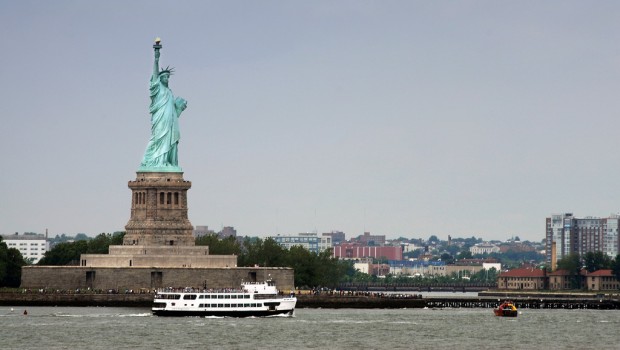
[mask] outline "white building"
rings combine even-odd
[[[370,263],[366,262],[361,262],[357,263],[354,263],[354,269],[366,274],[370,274],[371,270]]]
[[[24,260],[31,262],[32,264],[36,264],[39,260],[43,258],[45,253],[49,250],[49,244],[43,234],[26,234],[20,235],[14,234],[16,235],[2,235],[3,241],[7,246],[9,248],[14,248],[19,250]]]
[[[300,233],[296,235],[279,235],[271,237],[282,247],[288,249],[293,246],[301,246],[317,254],[326,250],[332,247],[332,236],[320,236],[316,233]]]
[[[501,272],[501,263],[489,263],[483,262],[482,267],[483,265],[483,269],[488,270],[495,268],[497,272]]]
[[[481,254],[497,253],[500,252],[500,248],[497,246],[492,244],[486,243],[481,243],[473,246],[469,248],[469,249],[472,254],[472,255]]]

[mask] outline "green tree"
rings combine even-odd
[[[211,234],[195,238],[195,245],[203,246],[204,245],[209,246],[209,254],[220,255],[240,255],[241,251],[241,247],[235,237],[231,236],[221,239],[215,234]]]
[[[450,264],[454,262],[454,258],[451,254],[447,253],[443,253],[440,258],[441,260],[442,261],[446,263],[446,264]]]
[[[562,269],[568,271],[571,284],[571,288],[576,289],[581,289],[581,278],[580,273],[582,268],[582,264],[581,259],[579,253],[573,252],[558,261],[557,264],[558,269]]]
[[[252,239],[246,238],[244,245],[245,254],[241,255],[238,260],[238,266],[251,266],[256,265],[269,267],[286,266],[285,251],[276,241],[270,238],[263,240],[259,238]]]
[[[616,280],[620,281],[620,254],[618,254],[615,258],[610,265],[611,268],[613,273],[616,278]]]
[[[78,265],[80,255],[88,252],[88,241],[81,240],[74,242],[65,242],[57,244],[51,250],[47,251],[42,259],[38,263],[38,265],[50,265],[55,266],[74,265]]]
[[[91,254],[107,254],[109,250],[109,246],[113,237],[110,234],[102,233],[92,239],[88,240],[87,249],[86,253]]]
[[[606,269],[610,268],[611,264],[611,259],[604,253],[599,251],[597,252],[588,252],[584,255],[583,260],[584,260],[584,264],[588,272],[593,272],[602,269]]]
[[[20,286],[21,280],[21,267],[27,264],[26,263],[18,249],[6,247],[8,246],[3,241],[1,236],[0,238],[0,287],[11,287],[15,288]]]
[[[112,234],[112,239],[111,237],[110,245],[121,245],[123,244],[123,240],[126,233],[125,231],[117,231]]]
[[[52,249],[45,253],[44,257],[38,262],[38,265],[50,265],[54,266],[73,265],[78,265],[81,254],[108,254],[110,245],[122,245],[125,232],[115,232],[114,234],[102,233],[93,238],[83,239],[72,242],[64,242],[56,244]]]
[[[457,256],[457,258],[458,260],[463,259],[471,259],[472,257],[472,253],[468,250],[470,249],[463,249]]]
[[[316,254],[313,254],[308,250],[300,246],[293,246],[288,250],[287,266],[293,268],[294,270],[295,285],[302,288],[313,287],[315,286],[315,282],[317,271],[317,262]]]
[[[83,233],[78,233],[74,238],[75,241],[84,240],[90,240],[91,238],[85,234]]]

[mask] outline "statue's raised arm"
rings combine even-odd
[[[149,171],[156,172],[160,171],[169,172],[180,172],[182,171],[178,164],[178,158],[177,149],[180,136],[178,119],[181,113],[187,106],[187,101],[179,97],[174,96],[168,85],[170,76],[174,70],[168,67],[160,70],[159,61],[161,46],[161,41],[158,37],[153,45],[154,51],[154,62],[153,73],[150,83],[150,93],[151,103],[149,108],[151,116],[151,137],[148,144],[141,164],[140,171]]]
[[[154,79],[158,77],[159,73],[159,64],[160,50],[162,47],[160,38],[156,38],[155,40],[155,44],[153,45],[154,51],[154,65],[152,79]]]

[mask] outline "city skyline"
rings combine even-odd
[[[276,234],[341,231],[352,237],[367,231],[390,238],[445,236],[503,240],[518,235],[522,240],[539,241],[545,237],[545,218],[554,213],[571,212],[602,217],[619,212],[620,189],[612,185],[620,172],[614,149],[619,148],[615,130],[619,128],[620,49],[614,40],[620,33],[620,3],[565,1],[502,3],[486,1],[456,3],[401,1],[379,3],[370,1],[254,2],[146,1],[92,3],[64,1],[46,3],[36,1],[0,2],[1,60],[4,135],[0,140],[3,161],[0,185],[0,234],[50,231],[50,235],[123,231],[130,217],[131,191],[127,185],[137,171],[149,137],[148,83],[152,67],[153,38],[162,37],[162,65],[177,68],[169,83],[174,93],[187,99],[188,107],[180,119],[179,163],[192,186],[188,193],[189,218],[193,225],[234,226],[240,234],[265,237]]]

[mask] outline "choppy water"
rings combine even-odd
[[[378,309],[368,310],[346,309],[298,309],[293,318],[166,318],[151,316],[149,308],[123,308],[29,307],[27,316],[22,315],[23,307],[0,307],[0,349],[261,349],[518,349],[590,349],[601,348],[614,349],[620,347],[620,311],[574,310],[522,310],[518,318],[496,318],[490,309],[402,309],[394,310]]]

